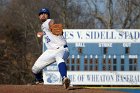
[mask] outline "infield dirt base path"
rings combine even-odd
[[[0,93],[125,93],[127,92],[122,92],[110,90],[99,89],[91,88],[84,88],[73,86],[75,87],[71,87],[68,89],[64,89],[63,86],[59,86],[45,85],[0,85]]]

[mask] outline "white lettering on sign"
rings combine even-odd
[[[85,43],[77,42],[76,44],[75,42],[75,47],[85,47]]]
[[[98,43],[98,46],[101,47],[112,47],[112,43]]]
[[[130,55],[127,57],[132,58],[138,58],[138,55]]]
[[[131,47],[131,43],[123,43],[123,47]]]

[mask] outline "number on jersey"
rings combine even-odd
[[[51,41],[47,35],[46,40],[46,42],[49,43]]]

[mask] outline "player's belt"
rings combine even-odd
[[[66,45],[64,45],[64,48],[69,47]]]
[[[65,45],[62,47],[66,48],[69,46]],[[56,48],[59,49],[61,47]]]

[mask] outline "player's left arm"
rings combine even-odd
[[[53,34],[58,36],[59,35],[63,35],[63,28],[62,24],[55,24],[54,20],[51,20],[49,23],[49,28],[52,33]]]

